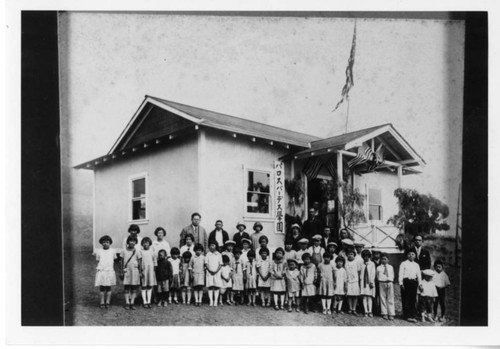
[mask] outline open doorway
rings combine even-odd
[[[324,224],[332,229],[332,233],[337,232],[339,228],[338,215],[338,208],[337,191],[335,183],[331,177],[320,175],[316,178],[308,181],[307,194],[307,206],[309,209],[314,208],[317,210],[319,217]]]

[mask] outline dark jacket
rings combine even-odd
[[[421,271],[432,268],[431,267],[431,259],[430,252],[422,247],[420,253],[420,255],[417,254],[417,250],[415,246],[411,249],[415,252],[416,256],[416,257],[415,261],[419,264]]]
[[[229,236],[227,232],[228,231],[222,230],[223,245],[226,241],[230,240],[229,239]],[[208,242],[215,240],[216,232],[215,228],[209,235],[208,238]],[[222,248],[224,246],[219,246],[219,248]]]
[[[239,231],[233,235],[233,241],[235,241],[237,247],[242,248],[242,239],[245,238],[250,240],[251,241],[250,235],[246,232],[244,231],[240,233]]]
[[[170,262],[166,259],[158,259],[157,263],[156,274],[157,281],[163,281],[170,280],[172,276],[172,267]]]

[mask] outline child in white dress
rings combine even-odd
[[[226,301],[228,305],[232,305],[231,300],[231,291],[233,284],[232,279],[233,273],[233,269],[230,264],[230,259],[228,255],[222,255],[222,259],[223,265],[221,269],[221,274],[222,284],[220,290],[220,300],[219,302],[222,306],[224,302],[224,295],[226,295]]]
[[[95,286],[100,287],[100,307],[101,309],[110,307],[111,291],[111,286],[116,285],[116,275],[114,269],[114,261],[119,258],[116,250],[110,247],[112,240],[110,236],[106,235],[100,238],[99,241],[103,248],[96,251],[96,259],[98,263],[95,281]]]
[[[312,257],[307,252],[302,255],[302,259],[304,263],[300,271],[301,275],[302,289],[302,294],[301,294],[304,305],[304,312],[306,315],[309,311],[309,307],[310,299],[316,295],[317,270],[316,266],[312,262]]]
[[[245,264],[244,276],[245,282],[245,286],[248,296],[248,305],[256,306],[257,272],[257,263],[255,259],[255,252],[250,250],[247,254],[248,261]]]
[[[275,258],[272,264],[271,275],[271,280],[270,289],[273,294],[275,309],[277,310],[281,309],[282,311],[284,308],[284,304],[286,288],[285,272],[287,268],[287,265],[283,258],[284,254],[284,250],[280,247],[275,250]]]
[[[322,304],[323,310],[323,314],[331,315],[331,300],[334,295],[334,267],[331,261],[332,256],[326,251],[323,255],[323,262],[319,264],[318,269],[318,277],[320,278],[320,282],[319,293],[321,297]]]
[[[149,237],[144,237],[141,242],[143,248],[140,252],[141,258],[140,270],[141,272],[141,291],[143,302],[143,307],[147,308],[151,308],[152,287],[157,285],[156,278],[155,270],[157,263],[156,252],[151,248],[152,242]]]
[[[347,252],[347,256],[348,260],[345,264],[345,268],[347,277],[347,297],[349,308],[349,313],[355,316],[359,316],[356,311],[358,297],[360,294],[360,289],[359,282],[361,269],[361,265],[359,263],[355,258],[355,253],[353,249],[349,248]]]
[[[300,272],[297,267],[298,267],[298,263],[296,259],[292,258],[287,260],[288,264],[287,270],[285,271],[286,285],[288,297],[288,312],[292,312],[294,310],[291,308],[295,307],[296,312],[299,312],[300,304],[300,297],[301,281]]]
[[[182,261],[180,270],[181,284],[181,288],[182,304],[190,304],[192,295],[192,283],[190,267],[190,262],[192,255],[190,251],[185,251],[182,255]]]
[[[209,242],[209,251],[206,255],[205,259],[206,275],[206,285],[208,288],[208,293],[210,305],[216,307],[218,302],[219,294],[219,290],[222,285],[221,273],[220,272],[223,264],[222,261],[222,256],[218,250],[218,245],[217,241],[213,240]]]
[[[418,289],[419,301],[419,310],[421,314],[421,321],[424,322],[428,320],[431,322],[435,322],[432,316],[433,309],[433,304],[435,299],[438,295],[435,284],[432,279],[435,274],[434,270],[427,269],[422,272],[423,278],[420,284]]]
[[[200,306],[202,302],[203,290],[205,283],[205,257],[203,254],[204,247],[199,243],[194,246],[195,255],[192,258],[190,262],[190,267],[192,283],[194,291],[195,306]]]
[[[336,266],[334,270],[334,274],[335,290],[334,292],[335,296],[334,305],[334,309],[337,314],[343,314],[342,307],[344,298],[347,291],[347,276],[345,268],[344,270],[345,259],[339,255],[335,260]]]
[[[267,248],[261,248],[259,252],[260,254],[260,260],[257,264],[258,278],[258,286],[261,297],[261,302],[263,307],[270,307],[271,301],[269,295],[270,285],[271,267],[271,263],[268,257],[269,251]]]
[[[170,305],[172,303],[172,299],[175,304],[178,304],[178,294],[180,290],[181,286],[180,277],[180,266],[181,262],[180,258],[180,250],[176,247],[171,248],[171,257],[169,260],[172,267],[172,280],[170,284],[170,289],[168,301]]]
[[[362,296],[363,307],[364,311],[364,315],[369,317],[373,317],[372,309],[373,305],[373,298],[375,297],[376,293],[375,285],[376,271],[375,265],[373,261],[371,261],[371,252],[368,250],[364,250],[361,252],[361,256],[363,259],[363,263],[361,267],[360,278],[360,293]]]

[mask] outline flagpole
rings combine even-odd
[[[350,104],[350,100],[348,98],[347,100],[347,109],[346,120],[345,133],[347,133],[348,124],[349,108]]]

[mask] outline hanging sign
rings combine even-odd
[[[284,183],[285,179],[284,167],[284,163],[280,161],[275,161],[274,164],[275,177],[274,175],[275,183],[275,213],[275,232],[278,233],[284,234],[285,230],[285,214],[284,216],[285,208],[285,187]]]

